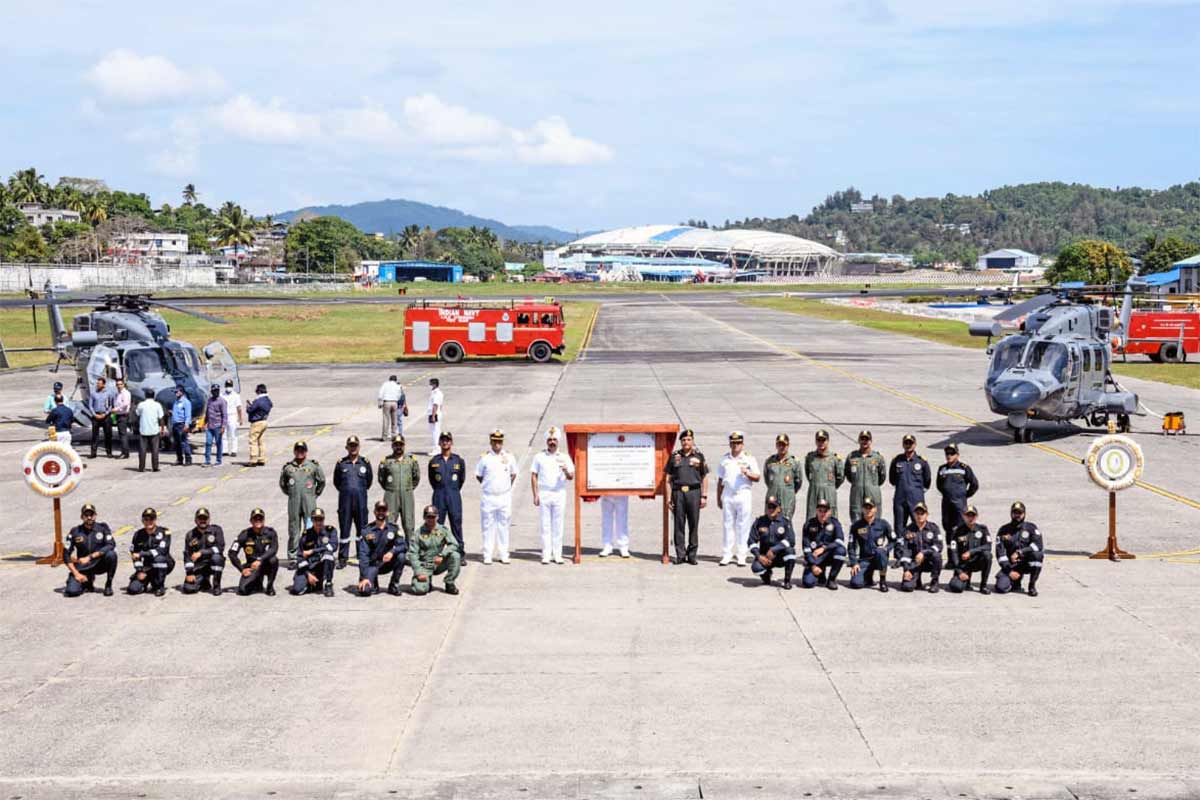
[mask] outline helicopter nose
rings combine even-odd
[[[997,383],[992,390],[993,398],[1000,407],[1014,411],[1025,411],[1032,407],[1041,397],[1040,389],[1036,384],[1025,380],[1008,380]]]

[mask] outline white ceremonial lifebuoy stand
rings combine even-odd
[[[1132,486],[1140,479],[1144,466],[1144,457],[1140,446],[1131,438],[1113,433],[1110,427],[1110,433],[1092,443],[1084,460],[1089,476],[1094,483],[1108,492],[1108,538],[1105,548],[1091,555],[1091,559],[1105,559],[1113,561],[1137,558],[1134,554],[1124,551],[1119,547],[1117,537],[1116,493]]]
[[[78,453],[68,444],[52,439],[36,444],[27,451],[23,459],[22,469],[23,477],[32,490],[44,497],[49,497],[53,499],[54,541],[52,554],[37,559],[36,563],[56,566],[64,563],[62,537],[61,498],[77,488],[82,479],[84,466]]]

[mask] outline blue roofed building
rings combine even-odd
[[[1152,292],[1159,295],[1182,294],[1200,294],[1200,254],[1174,263],[1172,269],[1159,273],[1154,273],[1143,277],[1144,282]]]

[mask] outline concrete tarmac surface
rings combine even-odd
[[[90,459],[82,487],[63,501],[66,526],[89,500],[118,534],[118,588],[128,582],[128,538],[142,508],[152,504],[175,534],[175,557],[197,506],[206,505],[231,540],[259,504],[285,540],[287,503],[276,482],[296,438],[305,438],[330,477],[347,435],[357,433],[374,462],[386,453],[374,398],[379,384],[393,371],[408,388],[408,447],[422,456],[421,502],[426,502],[427,377],[438,375],[446,395],[445,425],[471,470],[496,425],[522,466],[514,497],[512,565],[479,564],[478,486],[465,486],[468,554],[457,598],[437,589],[428,596],[357,598],[353,566],[336,574],[337,597],[289,597],[290,573],[280,569],[278,597],[221,595],[181,596],[182,563],[170,577],[168,596],[61,597],[65,571],[29,563],[52,545],[51,502],[26,489],[17,464],[41,432],[37,413],[54,377],[40,369],[0,374],[0,509],[0,732],[0,798],[73,797],[774,797],[1200,797],[1200,436],[1163,437],[1155,417],[1135,418],[1135,435],[1147,456],[1142,484],[1119,494],[1121,545],[1142,557],[1118,564],[1083,558],[1106,543],[1106,494],[1089,482],[1080,460],[1096,433],[1043,430],[1033,445],[1013,445],[982,397],[983,353],[740,305],[726,297],[664,298],[605,304],[584,357],[572,364],[405,364],[243,368],[244,395],[265,381],[275,402],[267,468],[246,468],[245,429],[239,456],[219,468],[177,467],[166,452],[161,473],[137,474],[135,460]],[[527,470],[547,426],[587,422],[677,422],[692,428],[714,468],[732,428],[746,431],[747,449],[763,463],[783,430],[801,458],[822,426],[843,457],[864,426],[889,460],[909,430],[935,469],[945,441],[956,440],[983,485],[975,501],[993,533],[1019,498],[1043,531],[1049,556],[1037,598],[848,590],[767,588],[747,568],[719,567],[720,517],[714,502],[702,515],[700,566],[661,564],[661,501],[630,500],[633,559],[599,558],[599,508],[584,504],[583,564],[543,565]],[[1126,379],[1154,411],[1180,411],[1200,426],[1200,392]],[[333,518],[338,501],[331,484],[320,501]]]

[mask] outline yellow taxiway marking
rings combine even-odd
[[[211,484],[203,486],[196,490],[196,494],[203,494],[212,491],[216,486]]]
[[[244,473],[250,470],[252,468],[248,466],[244,466],[239,469],[239,473]],[[233,477],[231,476],[226,476],[229,477]]]
[[[598,303],[592,315],[579,349],[577,360],[584,360],[585,358],[602,305]]]
[[[176,500],[175,500],[170,503],[171,506],[178,506],[182,505],[190,500],[190,496],[179,496]]]
[[[114,532],[114,536],[122,536],[134,530],[134,526],[130,525],[125,525],[120,527]]]
[[[810,365],[824,369],[861,384],[865,385],[916,405],[968,424],[999,434],[987,423],[930,402],[920,397],[896,389],[832,364],[824,362],[793,349],[779,345],[764,338],[736,327],[722,320],[706,316],[705,318],[733,332],[754,340],[769,348],[786,356],[801,360]],[[1133,485],[1145,490],[1195,509],[1200,510],[1200,502],[1183,496],[1153,484],[1139,480]],[[1056,448],[1038,443],[1028,443],[1027,446],[1078,464],[1082,463],[1079,458]],[[664,294],[663,299],[670,303],[702,316],[700,312],[678,303]]]
[[[232,474],[226,474],[219,480],[223,481],[227,481],[230,480],[235,476]],[[242,468],[242,472],[243,471],[249,468]]]

